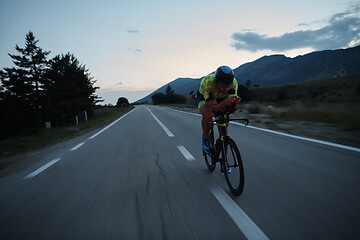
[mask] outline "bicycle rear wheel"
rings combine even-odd
[[[223,161],[223,166],[225,178],[228,186],[231,191],[235,196],[239,196],[242,194],[244,187],[244,172],[242,160],[239,150],[237,146],[233,140],[229,137],[228,136],[225,145],[225,150],[227,155],[226,160],[223,158],[226,161]],[[232,171],[227,172],[227,168],[231,170]],[[224,156],[224,153],[221,154]]]
[[[215,153],[214,140],[214,135],[213,130],[211,130],[210,135],[210,142],[211,150],[210,148],[211,154],[211,156],[204,154],[205,162],[210,172],[214,171],[214,170],[216,167]]]

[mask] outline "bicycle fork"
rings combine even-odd
[[[226,143],[225,145],[226,138],[225,136],[221,136],[220,139],[220,143],[217,144],[220,144],[221,142],[221,151],[217,154],[219,154],[218,160],[220,163],[220,167],[222,174],[226,169],[223,168],[225,167],[227,160],[227,154]],[[222,157],[221,155],[222,152]]]

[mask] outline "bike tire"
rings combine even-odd
[[[211,157],[207,155],[204,155],[206,165],[209,171],[212,172],[215,170],[216,166],[215,153],[214,148],[215,150],[214,141],[214,134],[212,130],[210,133],[211,155]]]
[[[228,186],[231,192],[236,196],[240,196],[242,193],[244,189],[244,170],[241,155],[239,150],[235,142],[229,137],[227,137],[225,144],[225,151],[227,152],[226,163],[224,160],[222,161],[224,172],[225,178]],[[231,173],[226,172],[227,167],[230,167],[231,171]],[[222,158],[224,155],[224,153],[222,149]]]

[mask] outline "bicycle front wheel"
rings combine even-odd
[[[225,145],[225,151],[226,157],[223,162],[224,173],[227,184],[232,193],[236,196],[240,196],[242,194],[244,187],[244,172],[242,160],[239,150],[237,146],[233,140],[229,137],[228,137],[226,142]]]
[[[216,166],[215,154],[214,139],[214,135],[213,130],[211,130],[210,135],[210,145],[211,156],[204,154],[205,162],[209,171],[211,172],[215,170]]]

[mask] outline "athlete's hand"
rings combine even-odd
[[[235,97],[231,97],[233,101],[233,103],[237,104],[240,103],[241,99],[239,96],[233,96]]]
[[[233,96],[233,97],[228,98],[231,103],[236,104],[240,103],[241,99],[241,98],[237,96]]]
[[[229,98],[228,98],[223,101],[225,106],[229,106],[233,104],[234,102],[234,101],[231,97]]]
[[[224,104],[225,106],[229,106],[231,105],[240,103],[241,99],[241,98],[237,96],[232,96],[234,97],[230,97],[224,100]]]

